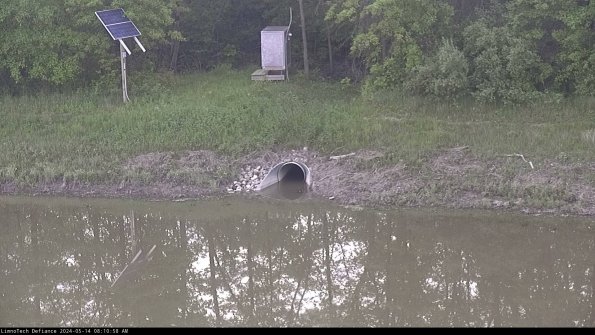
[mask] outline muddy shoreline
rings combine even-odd
[[[546,213],[560,215],[595,215],[595,164],[563,163],[553,160],[528,163],[526,159],[512,155],[505,155],[487,159],[478,159],[467,146],[442,150],[435,153],[416,166],[410,166],[404,163],[387,164],[382,151],[360,150],[348,156],[336,159],[306,149],[296,150],[258,152],[236,159],[218,155],[210,151],[200,151],[152,153],[133,157],[122,165],[122,180],[113,184],[93,184],[64,180],[60,182],[45,183],[32,187],[23,187],[11,182],[0,184],[0,193],[7,195],[29,195],[122,198],[181,201],[191,199],[226,196],[230,187],[245,168],[260,166],[269,168],[282,161],[294,161],[306,163],[312,171],[313,187],[308,197],[330,199],[338,204],[382,208],[414,207],[465,208],[495,209],[531,213]]]

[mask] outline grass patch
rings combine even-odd
[[[588,98],[565,101],[560,104],[547,104],[519,107],[485,106],[463,101],[455,104],[446,104],[385,92],[369,97],[362,97],[357,90],[335,83],[294,80],[287,82],[250,82],[250,72],[221,69],[207,73],[166,78],[154,85],[167,89],[151,89],[145,81],[141,86],[153,94],[131,94],[133,101],[125,106],[118,101],[119,94],[59,94],[30,97],[0,97],[0,181],[27,184],[60,181],[99,182],[118,182],[124,177],[142,180],[148,176],[123,176],[122,164],[127,158],[149,152],[209,149],[233,156],[264,149],[308,147],[326,154],[340,154],[363,148],[373,148],[386,152],[385,164],[401,160],[414,164],[438,149],[467,145],[479,158],[503,154],[522,153],[536,163],[541,159],[558,157],[562,153],[571,160],[594,161],[593,134],[595,127],[595,100]],[[170,178],[184,180],[188,178],[184,171],[177,171]],[[131,93],[136,82],[131,81]]]

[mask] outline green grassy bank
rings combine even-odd
[[[437,102],[387,93],[364,99],[355,88],[319,81],[294,80],[287,82],[250,82],[250,71],[237,72],[223,69],[208,73],[171,77],[156,84],[142,83],[152,94],[130,94],[134,101],[125,106],[118,100],[118,93],[69,95],[59,94],[24,97],[0,97],[0,181],[28,185],[54,181],[116,182],[122,179],[122,164],[128,158],[142,153],[207,149],[233,156],[265,149],[307,147],[326,154],[340,154],[363,148],[377,149],[386,153],[382,162],[388,164],[401,160],[414,164],[422,164],[425,157],[439,149],[467,146],[479,159],[520,152],[537,164],[544,159],[571,161],[595,161],[595,99],[585,98],[544,103],[528,106],[484,106],[466,102],[452,103]]]

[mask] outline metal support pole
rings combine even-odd
[[[124,103],[128,102],[129,100],[127,92],[126,68],[126,56],[127,52],[124,48],[123,43],[120,43],[120,51],[121,63],[122,79],[122,83],[123,99]]]

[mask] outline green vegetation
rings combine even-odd
[[[137,85],[150,93],[131,92],[132,102],[126,105],[121,104],[117,91],[106,94],[55,94],[0,98],[0,182],[13,182],[23,185],[65,181],[94,182],[118,182],[122,180],[124,162],[135,155],[151,152],[209,149],[226,155],[237,156],[259,150],[308,147],[326,154],[346,153],[361,148],[382,149],[386,154],[384,163],[403,162],[417,164],[437,150],[468,145],[473,154],[481,158],[490,158],[498,155],[523,153],[538,166],[545,158],[566,161],[595,161],[595,99],[577,98],[563,102],[549,101],[524,107],[480,105],[474,102],[439,104],[429,100],[409,97],[386,91],[363,97],[352,86],[297,78],[285,83],[250,82],[250,71],[237,71],[221,68],[214,71],[197,75],[165,76],[155,85]]]
[[[595,58],[593,48],[595,41],[595,0],[495,0],[473,1],[451,0],[241,0],[3,0],[0,10],[0,88],[0,94],[21,95],[31,92],[65,90],[82,87],[113,87],[119,80],[118,45],[112,41],[94,15],[93,11],[122,7],[143,33],[142,40],[148,51],[128,58],[129,72],[150,75],[157,72],[194,73],[229,64],[238,68],[260,64],[260,32],[266,25],[288,25],[290,7],[295,8],[289,52],[292,70],[303,69],[306,76],[363,84],[364,91],[369,94],[388,89],[450,101],[463,97],[486,103],[533,103],[563,97],[592,96],[595,91]]]
[[[326,173],[328,185],[314,190],[346,204],[356,200],[377,205],[444,205],[505,208],[525,206],[577,213],[595,213],[593,163],[595,159],[595,1],[583,0],[348,0],[3,0],[0,10],[0,186],[3,191],[64,192],[72,194],[151,194],[159,185],[165,198],[217,192],[241,166],[289,155],[289,149],[311,148],[308,159]],[[287,25],[291,6],[293,10],[289,56],[290,82],[251,82],[250,73],[260,65],[260,31],[267,25]],[[119,50],[92,12],[121,6],[140,29],[147,52],[140,54],[132,42],[133,53],[127,60],[131,104],[121,103]],[[348,160],[331,163],[319,155],[343,154],[367,148]],[[534,168],[514,154],[521,154],[534,164]],[[359,171],[371,178],[359,178]]]

